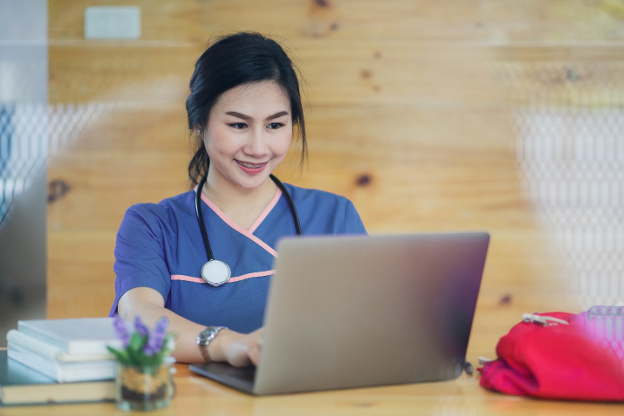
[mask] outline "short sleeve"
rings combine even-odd
[[[115,257],[114,270],[116,275],[115,286],[116,297],[110,313],[110,315],[116,314],[118,302],[121,296],[131,289],[138,287],[149,287],[159,292],[167,303],[171,287],[171,275],[166,259],[166,241],[171,241],[171,230],[166,227],[166,214],[161,212],[164,208],[153,204],[141,204],[129,208],[126,213],[118,231],[114,253]]]
[[[348,199],[345,208],[345,217],[344,222],[345,230],[345,234],[367,234],[365,227],[362,220],[353,203]]]

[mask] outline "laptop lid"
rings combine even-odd
[[[278,246],[278,257],[268,299],[260,363],[255,372],[255,379],[247,385],[253,394],[263,395],[446,380],[458,377],[462,371],[490,237],[484,232],[465,233],[297,237],[283,239]],[[212,378],[207,365],[192,370],[226,384],[232,385],[224,376],[224,364],[214,366],[221,375]]]

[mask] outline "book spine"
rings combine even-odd
[[[122,343],[118,340],[102,341],[95,341],[86,340],[82,341],[74,341],[70,342],[67,346],[67,355],[96,355],[109,354],[108,350],[107,345],[118,349],[122,347]]]
[[[56,347],[28,334],[17,330],[13,329],[8,332],[6,337],[9,349],[14,346],[25,349],[46,359],[63,363],[94,361],[101,361],[114,359],[113,355],[107,351],[103,353],[89,354],[72,354],[63,352],[60,348]]]
[[[52,345],[11,328],[7,333],[6,337],[9,350],[16,346],[20,348],[28,350],[41,356],[47,359],[56,361],[61,351],[61,350]]]
[[[25,350],[15,347],[7,350],[8,358],[18,362],[25,366],[34,370],[45,376],[50,378],[58,382],[62,382],[62,375],[56,366],[54,362],[47,362],[42,359],[33,358],[32,354]]]
[[[60,363],[56,361],[50,361],[28,350],[13,346],[11,349],[7,350],[9,358],[22,364],[59,383],[70,382],[78,382],[113,379],[115,375],[116,364],[113,360],[105,361],[88,362],[78,363]]]
[[[61,351],[66,352],[66,345],[62,341],[43,332],[37,328],[29,325],[29,321],[18,321],[18,327],[17,331],[22,334],[28,335],[32,338],[44,343],[49,344]]]
[[[121,348],[122,344],[121,340],[115,338],[107,339],[67,339],[43,328],[37,325],[31,325],[30,321],[18,321],[18,327],[17,331],[47,344],[50,344],[56,348],[62,353],[68,355],[83,355],[110,354],[107,348],[107,344],[115,348]],[[94,325],[101,325],[102,320],[110,318],[96,318]],[[84,330],[84,328],[77,328],[76,330]],[[36,321],[31,321],[34,323],[39,323]]]

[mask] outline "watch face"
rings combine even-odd
[[[205,328],[207,329],[202,330],[198,336],[197,341],[198,344],[201,345],[205,345],[207,342],[212,332],[213,331],[209,328]]]
[[[197,338],[197,344],[200,345],[207,345],[218,333],[224,327],[208,327],[203,330],[200,333]]]

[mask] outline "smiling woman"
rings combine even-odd
[[[203,191],[227,216],[245,228],[249,228],[275,195],[276,187],[272,181],[267,181],[268,176],[286,156],[292,137],[292,126],[289,99],[282,87],[274,81],[261,81],[253,83],[240,85],[222,94],[211,110],[206,129],[199,133],[202,137],[210,163],[208,168],[206,186]]]
[[[292,124],[298,128],[302,143],[301,162],[306,158],[306,141],[305,124],[298,78],[291,60],[275,41],[254,33],[239,33],[219,40],[204,52],[197,61],[193,75],[190,81],[190,93],[186,103],[189,129],[202,129],[208,123],[211,111],[218,101],[244,94],[250,85],[263,81],[271,81],[283,90],[274,99],[287,98],[289,103],[282,111],[289,111]],[[198,140],[196,152],[189,166],[189,177],[192,184],[197,184],[200,178],[207,170],[210,163],[209,155],[205,152],[202,143]],[[221,97],[225,92],[229,92],[228,97]],[[226,110],[236,112],[236,108]],[[269,103],[263,102],[263,106]]]
[[[364,234],[366,230],[353,204],[345,197],[322,191],[283,184],[271,174],[286,155],[296,130],[301,141],[301,161],[306,158],[306,134],[298,79],[290,60],[276,41],[254,33],[239,33],[219,40],[206,50],[197,61],[191,80],[187,108],[189,130],[198,146],[187,170],[193,190],[153,204],[137,204],[128,209],[118,232],[115,252],[116,296],[111,312],[131,321],[138,316],[151,326],[163,315],[168,317],[176,337],[175,357],[181,362],[227,361],[236,366],[244,366],[258,361],[264,311],[278,241],[281,237],[296,234]],[[216,264],[225,277],[214,280],[205,276],[204,267]]]

